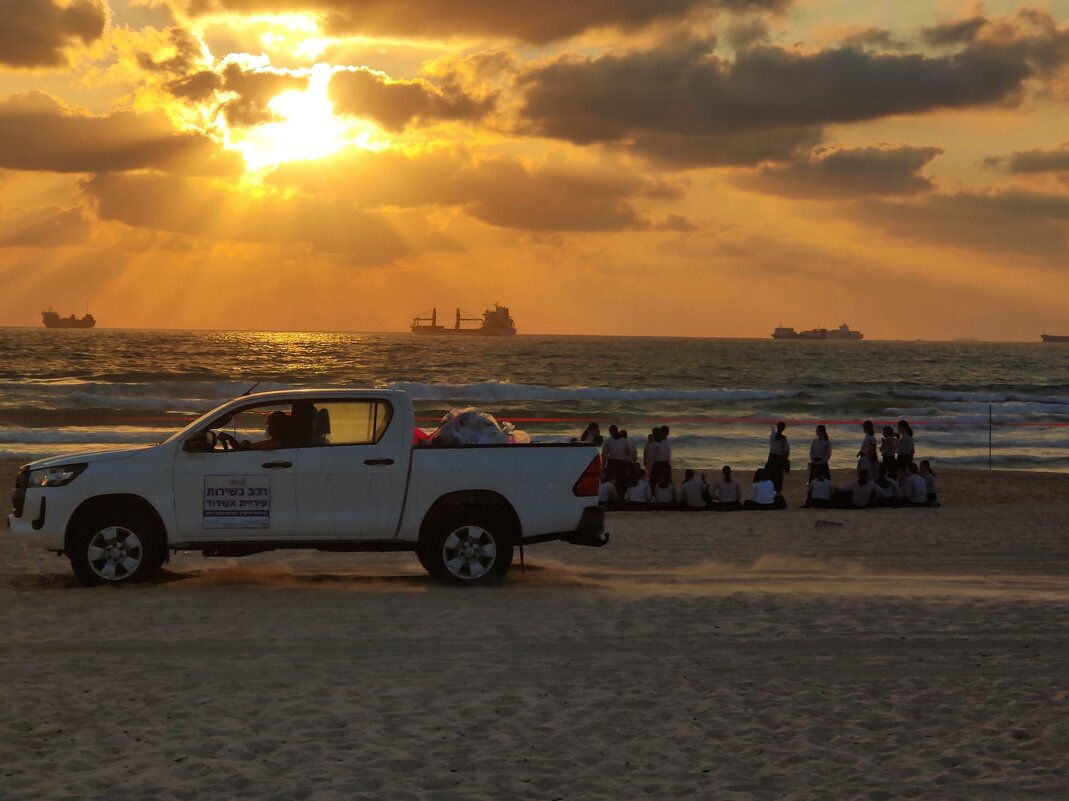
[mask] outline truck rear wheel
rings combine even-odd
[[[484,584],[499,580],[509,571],[513,556],[513,533],[500,517],[480,509],[467,512],[451,512],[434,523],[420,544],[419,558],[421,563],[433,577],[455,584],[468,585]]]
[[[68,554],[73,572],[84,586],[104,584],[127,584],[146,580],[154,576],[162,565],[166,556],[165,538],[158,525],[148,516],[133,510],[117,510],[95,514],[80,523],[69,539]]]

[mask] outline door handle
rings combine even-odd
[[[364,461],[364,464],[370,466],[385,466],[394,464],[394,460],[390,458],[372,458]]]
[[[281,468],[283,469],[292,467],[292,463],[288,461],[278,461],[274,462],[268,462],[263,464],[262,467],[268,469]]]

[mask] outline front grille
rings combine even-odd
[[[26,493],[27,488],[29,484],[29,478],[30,472],[27,468],[23,468],[18,473],[16,477],[15,489],[12,494],[12,504],[15,517],[21,517],[23,511]]]

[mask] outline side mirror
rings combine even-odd
[[[218,436],[216,432],[209,429],[200,432],[196,432],[186,439],[183,445],[183,451],[200,453],[213,451],[218,440]]]

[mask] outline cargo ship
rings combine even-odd
[[[793,328],[780,326],[776,327],[771,336],[775,339],[794,340],[836,340],[857,341],[863,339],[863,334],[859,331],[851,330],[847,324],[843,323],[836,329],[830,329],[820,328],[798,331]]]
[[[1041,338],[1044,343],[1069,343],[1069,335],[1054,335],[1042,334]]]
[[[79,329],[87,329],[92,328],[96,325],[96,320],[91,314],[87,313],[81,318],[76,318],[72,313],[68,318],[60,317],[58,313],[49,310],[42,312],[42,320],[45,327],[52,328]]]
[[[503,336],[511,336],[517,333],[515,325],[510,315],[509,308],[495,304],[493,308],[485,311],[482,318],[462,315],[462,310],[457,307],[453,327],[438,325],[436,308],[432,309],[429,316],[416,316],[410,327],[411,333],[419,335]],[[462,327],[462,323],[482,323],[477,327]]]

